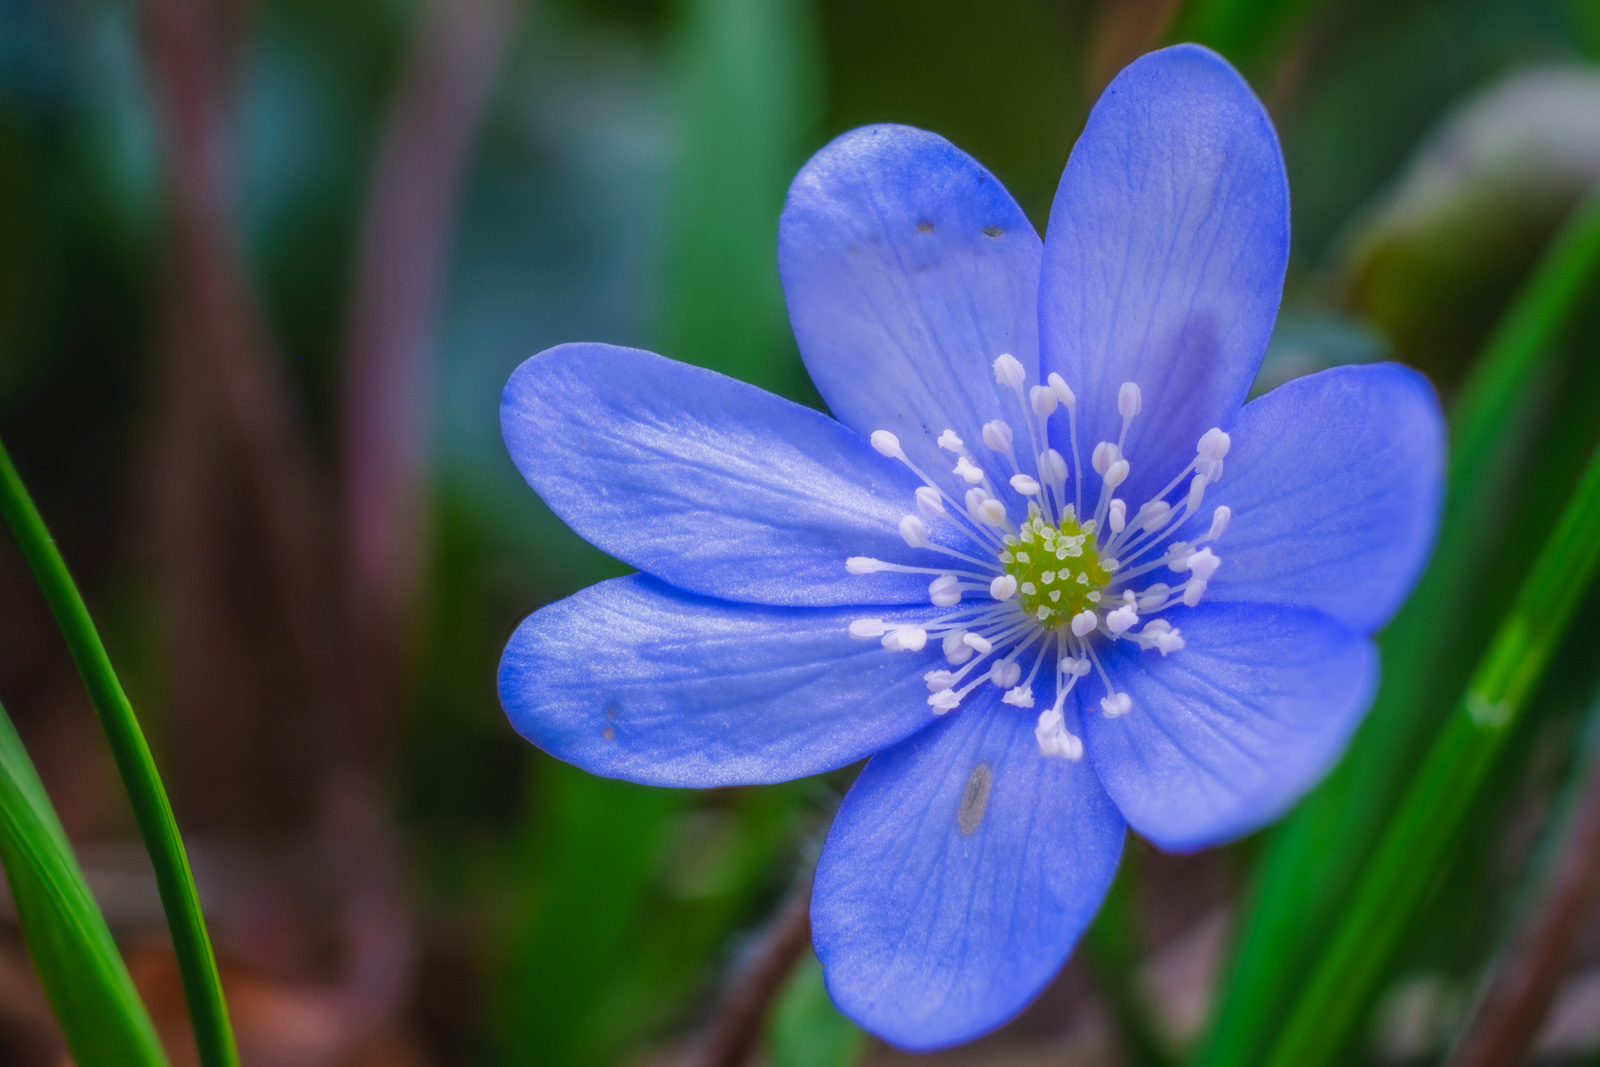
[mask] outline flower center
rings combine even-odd
[[[1036,513],[1021,525],[1017,535],[1006,534],[999,559],[1006,573],[1016,578],[1019,606],[1045,630],[1055,631],[1086,610],[1095,610],[1112,573],[1102,564],[1097,549],[1093,519],[1080,526],[1070,509],[1057,527]]]

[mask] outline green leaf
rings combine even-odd
[[[1413,781],[1354,892],[1267,1062],[1275,1067],[1309,1067],[1337,1061],[1361,1023],[1397,944],[1441,871],[1509,733],[1539,683],[1600,560],[1600,449],[1596,449],[1585,473],[1493,641]]]
[[[1504,538],[1507,507],[1538,436],[1529,431],[1537,387],[1548,375],[1551,351],[1600,267],[1600,199],[1591,197],[1568,221],[1494,333],[1452,414],[1451,474],[1438,545],[1417,590],[1381,637],[1384,677],[1373,707],[1339,767],[1270,837],[1257,869],[1257,881],[1212,1033],[1197,1060],[1204,1067],[1225,1067],[1259,1060],[1307,974],[1362,866],[1370,855],[1430,741],[1449,710],[1449,694],[1459,692],[1472,661],[1458,662],[1463,651],[1472,656],[1483,647],[1482,623],[1500,609],[1503,592],[1478,580],[1481,568]],[[1517,581],[1521,552],[1492,555],[1507,582]],[[1557,448],[1541,455],[1538,470],[1580,461]]]
[[[46,993],[54,1009],[78,1067],[166,1065],[167,1061],[105,922],[89,890],[39,778],[8,716],[0,707],[0,853],[24,935]]]
[[[814,955],[808,952],[786,985],[774,1009],[768,1028],[767,1057],[771,1067],[854,1067],[861,1059],[866,1043],[865,1034],[837,1010],[826,992],[822,968]]]
[[[238,1058],[215,961],[187,857],[168,798],[138,720],[114,670],[84,602],[52,538],[4,448],[0,444],[0,510],[49,605],[87,689],[111,749],[152,864],[169,929],[203,1067],[237,1067]]]

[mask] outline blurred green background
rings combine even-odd
[[[568,339],[641,345],[816,404],[789,334],[775,264],[777,215],[792,174],[826,140],[863,122],[906,122],[939,132],[992,168],[1042,229],[1059,172],[1097,92],[1126,61],[1173,39],[1212,44],[1244,71],[1277,121],[1290,173],[1295,247],[1283,311],[1258,388],[1337,363],[1395,357],[1427,371],[1451,406],[1497,323],[1600,170],[1600,4],[1567,0],[989,0],[144,0],[0,0],[0,431],[83,586],[142,717],[190,846],[246,1064],[686,1064],[806,873],[853,770],[778,787],[680,794],[594,779],[548,759],[513,734],[496,702],[494,668],[509,631],[531,609],[626,569],[577,539],[522,484],[498,438],[498,390],[522,358]],[[1504,431],[1492,471],[1497,489],[1455,610],[1417,625],[1444,636],[1404,705],[1392,700],[1313,812],[1223,850],[1179,858],[1133,843],[1105,915],[1059,979],[1016,1023],[974,1045],[928,1058],[939,1064],[1161,1064],[1199,1054],[1219,1004],[1274,1019],[1286,1009],[1230,970],[1275,856],[1291,923],[1303,938],[1344,883],[1314,813],[1336,810],[1369,838],[1489,639],[1600,431],[1600,288],[1588,280]],[[1587,784],[1598,729],[1600,602],[1590,594],[1419,920],[1411,925],[1342,1063],[1429,1063],[1447,1055],[1483,983],[1564,853],[1565,815]],[[176,1063],[193,1057],[159,906],[110,757],[47,612],[10,540],[0,537],[0,689]],[[909,1063],[834,1013],[808,952],[783,983],[754,1055],[774,1067]],[[1538,1034],[1540,1062],[1600,1062],[1600,923],[1583,921]],[[0,931],[0,1063],[57,1064],[64,1050],[8,906]]]

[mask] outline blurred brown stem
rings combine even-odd
[[[809,873],[797,885],[752,952],[732,974],[700,1040],[688,1061],[691,1067],[744,1067],[755,1049],[770,1008],[810,944],[810,906],[813,876]]]
[[[1449,1061],[1449,1067],[1491,1067],[1522,1062],[1531,1048],[1568,968],[1581,925],[1592,910],[1600,883],[1600,759],[1591,758],[1584,789],[1564,836],[1558,856],[1533,908],[1493,973],[1483,998]]]

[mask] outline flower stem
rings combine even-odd
[[[1411,784],[1352,895],[1267,1061],[1273,1067],[1309,1067],[1338,1061],[1360,1023],[1398,943],[1442,869],[1508,735],[1535,690],[1600,559],[1600,452],[1598,448],[1511,608]]]
[[[0,442],[0,515],[10,528],[55,617],[83,679],[114,756],[154,870],[190,1012],[201,1063],[206,1067],[237,1067],[238,1059],[210,940],[204,922],[190,868],[166,793],[133,710],[120,684],[82,598],[52,538]]]

